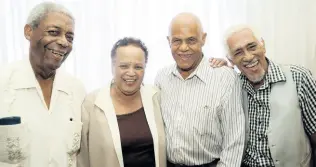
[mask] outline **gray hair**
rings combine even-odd
[[[230,27],[225,31],[224,36],[224,45],[225,51],[226,51],[228,56],[230,56],[230,53],[228,43],[227,43],[229,38],[236,33],[237,33],[246,29],[251,30],[253,33],[256,39],[260,41],[262,38],[262,37],[259,32],[257,28],[256,30],[254,27],[244,24],[239,24],[241,25],[235,25]]]
[[[41,21],[46,17],[48,13],[55,12],[62,13],[68,16],[73,20],[75,19],[68,9],[66,9],[63,5],[52,2],[42,2],[34,7],[29,14],[28,18],[27,19],[27,24],[31,26],[33,28],[37,28]]]

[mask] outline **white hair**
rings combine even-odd
[[[63,5],[52,2],[43,2],[37,5],[31,10],[27,19],[27,24],[28,24],[33,28],[37,28],[41,21],[46,17],[48,13],[55,12],[62,13],[68,16],[73,20],[75,19],[68,9],[66,9]]]
[[[251,26],[245,24],[241,24],[239,25],[235,25],[230,27],[225,31],[224,36],[224,47],[226,51],[228,56],[230,56],[230,53],[228,43],[228,39],[233,35],[236,33],[237,33],[246,29],[251,30],[257,40],[261,42],[262,37],[259,32],[258,29],[255,28]]]

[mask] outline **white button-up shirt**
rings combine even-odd
[[[178,71],[176,64],[163,69],[157,74],[156,81],[156,85],[161,89],[161,110],[165,125],[168,160],[176,164],[195,165],[206,164],[218,159],[217,167],[240,167],[243,151],[245,139],[245,120],[242,105],[241,87],[239,78],[235,72],[227,67],[215,68],[211,68],[207,59],[203,58],[199,65],[191,75],[184,80]]]
[[[81,116],[81,107],[85,94],[84,88],[80,81],[69,75],[60,71],[57,71],[53,85],[52,95],[49,110],[44,100],[42,91],[31,67],[29,60],[24,60],[13,63],[4,69],[0,71],[0,118],[11,116],[21,116],[21,124],[0,126],[0,167],[11,167],[15,166],[22,167],[72,167],[76,166],[76,153],[80,147],[81,127],[82,129]]]

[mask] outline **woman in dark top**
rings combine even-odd
[[[140,166],[153,167],[155,166],[154,149],[152,136],[147,123],[145,115],[144,108],[142,107],[136,111],[131,113],[121,115],[117,115],[120,133],[124,164],[125,167],[136,167]],[[130,128],[132,124],[133,128]]]
[[[166,156],[163,121],[160,112],[159,95],[159,91],[152,86],[142,85],[148,54],[147,48],[140,40],[132,38],[125,38],[120,40],[114,45],[111,53],[112,63],[113,80],[109,85],[90,94],[85,99],[82,110],[82,119],[83,125],[81,146],[78,158],[78,167],[166,167]]]

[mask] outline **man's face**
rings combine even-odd
[[[205,42],[206,34],[203,34],[198,26],[199,25],[191,24],[174,24],[171,29],[170,34],[168,37],[169,44],[171,49],[172,55],[177,64],[178,68],[182,70],[183,71],[189,71],[196,68],[202,57],[202,46],[203,46]]]
[[[132,45],[127,45],[129,46],[122,46],[118,48],[117,47],[115,59],[113,63],[113,72],[115,84],[118,89],[123,93],[126,95],[132,95],[138,91],[143,81],[146,63],[145,62],[145,55],[144,51],[140,48],[136,46]]]
[[[38,67],[47,72],[57,70],[66,59],[72,49],[72,45],[74,36],[74,21],[68,16],[62,13],[53,12],[47,14],[46,17],[42,19],[37,27],[32,29],[29,25],[25,25],[25,36],[30,42],[30,57],[31,63]]]
[[[232,63],[236,65],[241,72],[254,84],[259,83],[263,80],[267,69],[267,62],[265,58],[265,48],[263,42],[264,41],[258,41],[258,40],[250,29],[245,29],[243,30],[235,33],[230,37],[228,38],[227,43],[230,51],[231,59]]]

